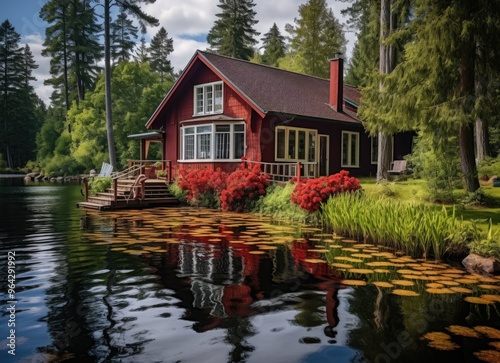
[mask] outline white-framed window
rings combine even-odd
[[[245,149],[245,125],[241,123],[226,124],[206,124],[181,127],[181,160],[186,161],[201,161],[224,160],[233,161],[241,159],[244,155]]]
[[[359,167],[359,133],[357,132],[342,131],[342,167]]]
[[[215,82],[201,85],[194,86],[194,115],[201,115],[214,114],[223,112],[223,82]]]
[[[278,161],[291,161],[314,162],[316,157],[317,131],[318,130],[283,126],[276,127],[275,146],[275,159]]]

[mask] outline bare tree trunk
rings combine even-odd
[[[483,161],[486,157],[491,156],[491,152],[489,144],[488,122],[480,116],[478,116],[475,121],[476,152],[477,163]],[[486,86],[487,82],[486,75],[486,68],[483,49],[483,45],[481,39],[476,40],[476,58],[475,81],[475,92],[476,100],[486,94]]]
[[[474,150],[474,139],[473,126],[472,122],[464,120],[460,126],[458,136],[461,167],[464,177],[465,184],[467,192],[474,192],[480,188]],[[475,50],[474,43],[470,44],[465,41],[462,45],[460,57],[460,95],[465,99],[464,104],[464,108],[465,118],[470,113],[472,106],[471,98],[475,95]]]
[[[391,5],[391,0],[381,0],[380,27],[380,38],[379,42],[380,46],[380,51],[379,70],[380,74],[389,74],[394,68],[394,51],[392,46],[388,46],[385,42],[389,36],[393,26],[391,19],[392,12]],[[379,130],[378,135],[378,147],[377,170],[377,175],[376,179],[377,183],[388,179],[388,172],[392,158],[390,144],[391,136],[382,130]],[[382,80],[379,84],[379,89],[382,93],[384,86]]]
[[[106,118],[107,137],[109,157],[110,164],[113,166],[113,170],[117,169],[115,149],[112,116],[112,108],[111,85],[111,76],[110,53],[110,0],[104,0],[104,26],[105,32],[104,36],[105,44],[105,96]]]

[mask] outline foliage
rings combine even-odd
[[[29,83],[35,79],[31,73],[38,67],[28,46],[20,47],[19,43],[21,38],[9,21],[5,20],[0,26],[0,149],[4,154],[5,160],[8,168],[18,168],[23,166],[26,162],[34,157],[36,134],[41,126],[45,111],[44,105],[34,92],[33,88]]]
[[[325,78],[329,78],[329,60],[337,53],[345,53],[346,41],[342,26],[338,20],[334,17],[332,10],[327,8],[326,0],[308,0],[307,3],[299,6],[299,17],[295,19],[295,25],[287,24],[285,30],[290,33],[291,39],[290,47],[292,52],[297,52],[305,73],[311,75]]]
[[[110,188],[111,188],[112,182],[112,178],[110,177],[97,177],[89,179],[89,193],[92,195],[96,195],[97,193],[104,192]]]
[[[427,200],[447,203],[454,202],[453,190],[461,184],[460,175],[460,166],[458,156],[458,146],[455,137],[444,138],[439,142],[423,135],[416,139],[413,151],[411,156],[407,156],[407,160],[413,165],[415,175],[426,180],[427,186]]]
[[[493,257],[500,261],[500,236],[498,236],[498,230],[493,233],[493,226],[491,218],[489,221],[489,227],[487,233],[485,237],[479,240],[475,240],[468,245],[470,252],[485,257]]]
[[[189,204],[203,207],[214,208],[218,208],[220,204],[220,196],[226,185],[227,174],[219,168],[215,170],[207,168],[206,169],[190,171],[181,170],[177,183],[178,187],[186,193],[186,199]]]
[[[149,49],[150,53],[150,58],[151,69],[159,74],[161,82],[165,81],[168,75],[171,75],[173,71],[170,60],[168,59],[169,55],[173,52],[173,39],[168,37],[168,33],[164,27],[161,27],[151,41],[151,44]]]
[[[81,170],[78,164],[72,156],[63,155],[57,154],[45,165],[43,170],[45,175],[49,177],[66,176],[80,174]]]
[[[487,180],[492,177],[496,176],[500,177],[500,157],[492,158],[493,157],[488,157],[483,160],[483,161],[479,163],[478,167],[478,171],[480,179]]]
[[[280,33],[279,29],[275,22],[268,32],[267,32],[261,40],[262,40],[264,51],[262,57],[262,63],[268,65],[276,67],[279,65],[279,60],[285,55],[286,51],[285,37]]]
[[[216,14],[217,19],[207,35],[207,42],[212,50],[219,54],[245,60],[249,60],[252,56],[254,52],[253,47],[257,42],[253,37],[260,34],[252,27],[259,22],[255,18],[256,12],[252,9],[256,4],[251,0],[235,0],[231,1],[225,0],[221,0],[217,6],[221,9],[221,13]]]
[[[348,192],[353,192],[362,188],[358,179],[353,177],[349,177],[349,172],[342,169],[339,173],[333,174],[327,177],[321,177],[312,179],[308,179],[305,183],[298,183],[295,188],[291,196],[291,201],[310,213],[316,211],[320,208],[321,204],[326,202],[330,196]]]
[[[269,183],[269,175],[262,175],[259,164],[248,165],[248,168],[243,162],[240,167],[228,176],[226,183],[227,185],[221,194],[221,209],[226,210],[240,212],[247,211],[251,211],[255,206],[256,201],[262,196],[266,194],[266,188]]]
[[[291,195],[296,185],[292,183],[286,183],[285,185],[281,185],[274,183],[267,187],[265,196],[264,196],[257,201],[254,211],[274,218],[285,219],[290,221],[305,222],[308,220],[309,213],[302,209],[296,204],[291,202]]]
[[[130,59],[135,46],[135,42],[134,39],[137,39],[138,33],[138,27],[134,26],[132,20],[127,18],[127,14],[122,10],[118,15],[115,21],[110,24],[111,36],[111,56],[115,64]]]
[[[172,195],[173,196],[178,199],[180,203],[187,204],[188,204],[187,197],[187,191],[186,191],[179,187],[179,181],[177,180],[176,182],[172,183],[168,186],[169,190]]]
[[[400,250],[414,257],[433,257],[439,260],[451,246],[459,246],[471,241],[475,236],[468,223],[455,217],[455,213],[449,213],[444,207],[440,210],[436,210],[432,207],[419,203],[404,203],[386,198],[366,196],[359,193],[344,193],[331,198],[322,208],[322,218],[325,224],[331,226],[336,234],[360,239],[372,243],[384,245]]]

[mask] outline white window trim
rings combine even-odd
[[[359,168],[360,140],[360,133],[358,132],[346,131],[342,131],[341,138],[341,167],[352,168]],[[356,134],[357,143],[356,148],[355,163],[354,165],[350,164],[344,164],[343,159],[344,161],[344,135],[349,135],[348,145],[347,150],[348,152],[347,159],[349,163],[352,158],[351,151],[352,136]]]
[[[309,162],[309,132],[315,132],[315,161],[317,161],[318,145],[318,130],[314,129],[303,128],[284,126],[277,126],[275,130],[275,161],[298,162]],[[295,153],[298,157],[298,151],[299,141],[298,132],[303,131],[306,133],[305,138],[305,154],[303,159],[289,157],[289,131],[293,131],[291,130],[296,131],[295,149],[297,153]],[[278,140],[277,136],[280,129],[285,131],[285,158],[278,158]]]
[[[200,116],[223,113],[224,105],[224,86],[222,81],[215,82],[207,83],[194,86],[193,91],[193,116]],[[216,99],[214,89],[216,85],[221,85],[221,93],[222,91],[221,100],[221,109],[216,111],[215,110],[215,101]],[[206,110],[206,92],[208,86],[212,86],[212,111],[208,112]],[[197,112],[197,89],[203,89],[203,112]]]
[[[247,147],[246,140],[246,126],[244,122],[235,122],[229,123],[212,123],[181,126],[180,129],[180,154],[181,158],[177,162],[187,163],[214,162],[240,162],[242,157],[234,158],[234,152],[235,134],[234,125],[243,125],[243,156],[245,156]],[[230,150],[230,158],[226,159],[216,159],[215,156],[216,125],[230,125],[230,142],[229,146]],[[196,127],[202,127],[204,126],[211,126],[212,130],[210,140],[210,152],[211,158],[201,159],[196,158],[197,154],[197,138]],[[185,135],[184,130],[188,128],[195,128],[194,139],[194,159],[185,159],[185,152],[184,145]]]

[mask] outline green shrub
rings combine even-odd
[[[480,179],[487,180],[493,176],[497,176],[500,177],[500,157],[494,158],[488,157],[490,158],[485,158],[482,162],[478,164],[478,174]]]
[[[493,234],[493,227],[491,219],[489,221],[489,226],[487,235],[483,238],[476,240],[472,241],[468,246],[471,252],[481,256],[488,257],[493,257],[500,261],[500,236],[498,236],[498,230]]]
[[[305,223],[308,219],[308,212],[301,208],[296,204],[291,202],[291,196],[296,184],[288,183],[284,184],[286,185],[272,184],[266,189],[266,195],[259,199],[254,210],[255,212],[279,219],[283,219]]]
[[[112,177],[94,177],[89,180],[89,194],[94,195],[101,192],[105,192],[108,188],[111,188],[112,181]]]

